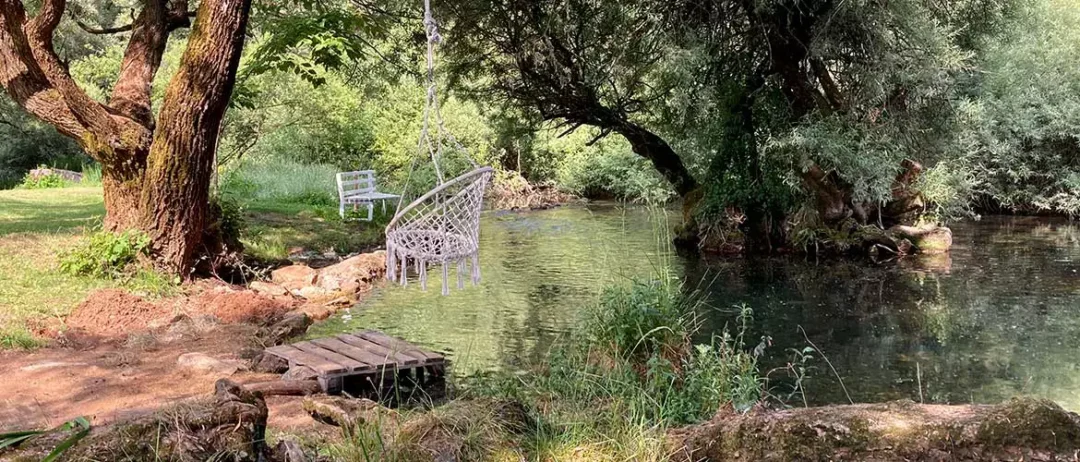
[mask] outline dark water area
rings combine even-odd
[[[383,288],[359,306],[314,327],[312,336],[372,326],[452,354],[455,374],[464,375],[495,369],[515,368],[544,358],[552,344],[572,328],[582,308],[593,302],[602,287],[667,272],[682,278],[688,290],[698,290],[702,299],[702,340],[734,323],[738,305],[745,304],[755,312],[747,343],[756,344],[763,335],[772,338],[763,359],[774,395],[787,395],[792,380],[783,367],[811,341],[830,359],[836,373],[816,353],[804,385],[811,404],[847,402],[837,374],[856,403],[908,398],[929,403],[993,403],[1021,394],[1049,397],[1071,410],[1080,410],[1080,225],[1059,218],[985,217],[980,221],[953,224],[954,248],[948,256],[882,263],[821,261],[799,257],[748,259],[679,257],[671,250],[664,232],[676,215],[642,208],[601,205],[519,213],[491,212],[482,221],[482,284],[443,297],[436,286],[423,291],[415,284]]]

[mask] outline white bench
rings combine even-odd
[[[339,195],[339,213],[344,220],[346,207],[350,203],[355,211],[360,206],[366,207],[367,216],[361,220],[369,221],[373,220],[373,205],[375,201],[382,201],[383,211],[386,211],[386,200],[399,198],[399,195],[384,193],[376,191],[375,172],[370,170],[337,173],[336,178]]]

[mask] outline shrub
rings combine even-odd
[[[39,176],[34,176],[27,174],[24,178],[20,186],[25,189],[40,189],[61,188],[65,186],[67,182],[61,176],[54,174]]]
[[[82,165],[82,178],[79,185],[89,186],[96,185],[101,185],[102,175],[102,170],[100,164],[94,163]]]
[[[122,233],[114,233],[106,231],[99,231],[92,234],[79,246],[61,255],[60,264],[61,270],[69,274],[111,278],[117,278],[122,276],[129,265],[134,262],[141,255],[146,255],[151,240],[143,233],[131,229]]]
[[[602,293],[600,302],[596,308],[589,311],[584,328],[591,344],[610,349],[618,358],[640,359],[661,351],[664,347],[676,348],[686,341],[691,325],[692,312],[685,297],[669,286],[671,282],[649,281],[632,283],[629,287],[613,287],[605,289]]]
[[[222,234],[226,239],[226,243],[230,239],[235,239],[240,236],[246,225],[243,214],[243,208],[238,201],[231,197],[227,197],[218,195],[212,198],[212,208],[217,210],[218,216],[218,226]]]

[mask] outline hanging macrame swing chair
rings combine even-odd
[[[457,288],[463,288],[466,273],[475,285],[480,282],[479,251],[479,221],[485,192],[493,174],[493,168],[478,166],[457,140],[445,130],[440,112],[435,74],[435,46],[442,41],[431,13],[430,0],[425,0],[425,13],[424,22],[427,38],[427,87],[423,123],[418,145],[419,155],[414,160],[394,216],[386,227],[387,267],[386,278],[406,286],[409,263],[413,264],[422,287],[426,289],[428,266],[441,264],[442,276],[442,295],[449,294],[449,267],[457,265]],[[430,156],[437,179],[437,187],[402,207],[417,159]],[[444,152],[444,143],[451,143],[451,151],[462,153],[473,169],[450,180],[444,180],[444,171],[440,165]]]

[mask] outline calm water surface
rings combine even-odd
[[[602,286],[656,274],[660,268],[683,277],[686,286],[700,288],[706,297],[704,337],[733,321],[735,305],[745,303],[754,309],[753,340],[767,334],[773,343],[766,351],[765,368],[781,367],[810,340],[828,356],[855,401],[876,401],[905,398],[919,400],[920,381],[923,401],[939,403],[997,402],[1018,394],[1045,396],[1080,412],[1080,226],[1067,221],[1041,218],[990,217],[953,226],[955,244],[950,257],[882,264],[821,262],[799,258],[739,259],[685,259],[672,253],[655,231],[670,226],[660,212],[606,205],[521,213],[491,212],[482,222],[482,284],[442,297],[437,286],[422,292],[417,284],[384,288],[360,305],[313,328],[312,336],[372,326],[452,354],[457,374],[516,367],[544,357],[553,342],[572,328],[581,309],[592,302]],[[819,358],[806,383],[807,398],[817,404],[846,402],[835,375]],[[773,372],[771,383],[779,394],[787,388],[785,373]]]

